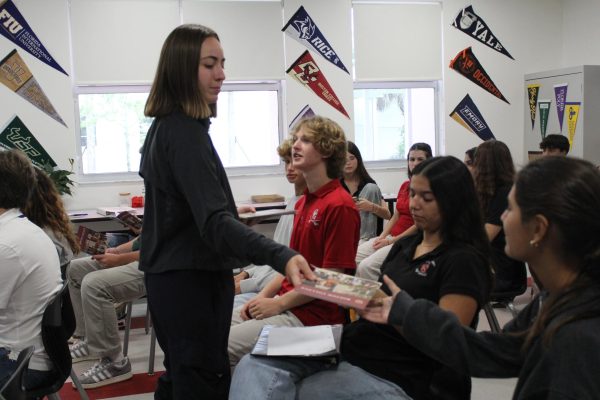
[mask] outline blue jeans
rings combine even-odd
[[[28,389],[35,389],[52,383],[55,376],[54,371],[43,371],[28,369],[25,375],[25,387]],[[0,387],[2,387],[9,379],[17,367],[17,361],[8,358],[9,351],[4,348],[0,348]]]
[[[341,362],[335,365],[325,361],[295,358],[258,357],[247,355],[240,361],[235,370],[230,391],[230,400],[244,399],[301,399],[313,400],[369,398],[375,400],[410,400],[409,396],[399,387],[393,383],[377,377],[347,362]]]

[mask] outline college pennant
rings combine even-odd
[[[546,135],[547,125],[549,115],[551,100],[541,100],[541,98],[538,102],[540,117],[540,129],[542,140],[544,139]]]
[[[4,59],[0,61],[0,82],[54,119],[63,125],[67,126],[55,109],[41,88],[31,72],[23,60],[15,49],[8,54]]]
[[[348,118],[350,118],[349,115],[332,89],[328,82],[312,57],[307,49],[288,69],[286,73],[297,80],[301,84],[314,92],[321,98]]]
[[[468,94],[459,102],[449,116],[456,121],[472,133],[475,134],[484,141],[492,139],[495,139],[494,135],[478,109]]]
[[[554,85],[555,96],[556,100],[556,105],[560,132],[562,132],[563,120],[564,115],[565,103],[567,95],[568,84],[566,83]]]
[[[57,165],[54,161],[24,124],[18,116],[15,117],[1,133],[0,131],[0,146],[6,149],[18,149],[24,152],[31,160],[33,164],[41,168],[46,164],[50,164],[52,167],[56,167]]]
[[[511,55],[492,32],[483,19],[474,12],[472,5],[469,5],[461,10],[453,22],[452,26],[480,41],[482,43],[514,60],[514,59]]]
[[[64,69],[54,60],[30,27],[22,15],[11,0],[0,0],[0,33],[17,45],[48,65],[68,76]]]
[[[533,131],[534,126],[537,107],[537,102],[540,86],[539,84],[527,84],[528,99],[532,129]]]
[[[314,116],[316,116],[314,112],[308,104],[307,103],[302,109],[292,120],[289,125],[289,128],[292,129],[300,120]]]
[[[349,74],[349,72],[315,23],[305,10],[303,6],[301,6],[294,14],[282,29],[282,31],[309,49],[313,49],[328,61]]]
[[[493,95],[504,101],[508,104],[510,104],[483,68],[481,64],[472,51],[471,47],[468,47],[458,53],[450,63],[450,67],[468,79]]]
[[[567,118],[568,136],[570,145],[572,146],[575,134],[577,121],[580,109],[581,102],[565,102],[565,117]]]

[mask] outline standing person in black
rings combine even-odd
[[[507,207],[507,197],[514,180],[515,172],[513,160],[510,151],[504,142],[494,140],[490,140],[480,144],[477,148],[473,167],[475,184],[478,196],[484,215],[485,228],[492,247],[492,265],[495,271],[495,284],[492,293],[507,292],[517,292],[521,293],[525,291],[527,278],[525,265],[522,261],[514,260],[506,254],[504,249],[506,242],[501,220],[501,215]]]
[[[150,310],[159,343],[165,354],[166,373],[159,378],[155,399],[193,400],[198,399],[227,399],[230,380],[230,372],[227,347],[234,292],[232,269],[252,263],[259,265],[268,264],[281,272],[286,272],[293,283],[298,284],[302,275],[314,279],[306,260],[295,252],[266,238],[239,222],[235,203],[224,169],[208,133],[210,118],[216,116],[216,103],[224,78],[224,56],[217,33],[201,25],[182,25],[171,32],[163,45],[155,78],[145,108],[145,116],[155,117],[143,147],[140,170],[145,185],[146,201],[141,251],[140,268],[144,272]]]
[[[600,243],[600,174],[592,164],[581,159],[558,157],[545,157],[531,162],[520,171],[508,199],[508,207],[502,216],[503,228],[506,234],[506,253],[516,259],[525,261],[545,289],[516,318],[505,325],[501,333],[477,332],[461,327],[452,315],[425,301],[411,298],[408,292],[387,281],[393,295],[380,301],[381,307],[374,306],[362,316],[374,322],[391,324],[402,330],[407,341],[424,353],[458,372],[480,377],[495,378],[518,377],[512,400],[593,400],[599,398],[600,386],[597,367],[600,361]]]

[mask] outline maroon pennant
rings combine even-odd
[[[350,118],[347,112],[314,60],[307,49],[288,69],[286,73],[294,78],[300,83],[314,92],[321,98],[348,118]]]
[[[471,46],[458,53],[450,63],[450,67],[471,81],[495,96],[509,104],[510,104],[486,72],[472,51]]]

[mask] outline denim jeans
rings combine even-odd
[[[230,393],[229,400],[248,399],[275,399],[279,400],[290,399],[322,400],[331,399],[350,399],[365,398],[376,400],[410,400],[409,396],[399,387],[393,383],[377,377],[347,362],[341,362],[335,365],[325,361],[309,359],[292,358],[259,357],[247,355],[239,363],[234,373]]]
[[[32,389],[47,385],[53,381],[55,374],[53,371],[43,371],[28,369],[25,375],[25,387],[28,389]],[[2,387],[8,380],[17,367],[17,361],[9,359],[9,350],[0,347],[0,387]]]

